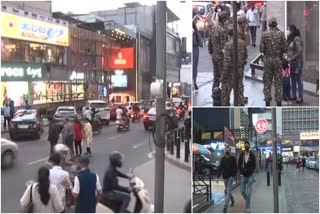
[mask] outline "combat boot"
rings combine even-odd
[[[266,101],[266,106],[270,106],[270,102],[268,101]]]

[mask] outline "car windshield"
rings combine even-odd
[[[19,120],[34,120],[36,117],[36,112],[32,112],[28,111],[30,112],[17,112],[14,117],[14,119]]]
[[[105,103],[91,103],[90,106],[94,108],[107,108],[107,104]]]
[[[196,15],[204,15],[205,13],[205,7],[202,5],[193,5],[193,13],[194,17]]]

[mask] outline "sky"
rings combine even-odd
[[[104,0],[83,0],[79,1],[71,0],[52,0],[52,12],[58,12],[58,11],[66,13],[71,12],[77,14],[84,13],[88,13],[92,11],[105,10],[116,9],[124,6],[124,3],[134,2],[138,2],[143,5],[155,5],[157,1],[155,0],[114,0],[112,1],[108,0],[102,1]],[[177,31],[181,37],[187,37],[187,51],[190,52],[192,51],[192,40],[191,22],[192,18],[191,7],[191,1],[186,1],[186,3],[182,3],[178,0],[171,0],[167,2],[167,7],[171,9],[180,19],[177,23],[178,26]],[[190,10],[190,13],[185,12]]]

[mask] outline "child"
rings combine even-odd
[[[290,100],[290,79],[291,73],[289,65],[287,60],[283,60],[282,78],[282,82],[283,96],[283,100],[286,101]]]

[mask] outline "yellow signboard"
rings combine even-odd
[[[201,139],[204,140],[209,140],[211,137],[211,133],[209,132],[203,132],[201,136]]]
[[[41,21],[33,19],[15,15],[8,13],[2,12],[0,13],[1,21],[1,32],[0,30],[1,37],[7,38],[11,38],[21,40],[31,41],[36,42],[56,45],[63,46],[69,46],[69,36],[68,27],[63,26]]]

